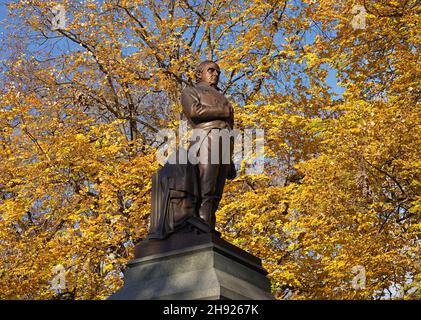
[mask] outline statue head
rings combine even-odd
[[[217,87],[217,85],[219,81],[220,69],[218,65],[214,62],[210,60],[205,60],[198,65],[195,70],[196,78],[196,82],[204,82],[211,86]]]

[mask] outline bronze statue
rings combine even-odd
[[[134,252],[134,259],[128,263],[124,275],[124,286],[111,296],[111,300],[168,299],[186,300],[199,299],[235,300],[240,299],[274,299],[270,294],[270,283],[260,259],[224,240],[215,229],[215,213],[221,199],[226,179],[233,179],[236,174],[232,159],[237,130],[233,130],[233,110],[228,101],[217,87],[220,73],[219,66],[211,61],[204,61],[197,67],[197,83],[184,89],[181,95],[183,110],[193,129],[187,150],[175,150],[175,154],[168,154],[167,163],[152,176],[152,207],[148,237],[137,243]]]
[[[270,283],[260,259],[224,240],[215,229],[215,213],[221,199],[226,179],[233,179],[236,174],[232,158],[237,131],[233,129],[233,110],[229,102],[219,90],[217,86],[220,73],[219,65],[211,61],[203,61],[197,68],[197,83],[182,90],[181,99],[184,113],[192,126],[193,130],[187,150],[175,150],[175,154],[168,154],[167,163],[152,176],[152,207],[148,237],[136,244],[134,252],[134,259],[127,264],[127,268],[124,272],[124,286],[109,298],[114,300],[131,299],[221,299],[274,299],[270,294]]]
[[[227,129],[228,131],[233,129],[234,119],[233,109],[225,96],[219,90],[218,85],[220,73],[220,68],[215,62],[207,60],[200,63],[196,69],[197,81],[195,85],[185,88],[181,95],[181,101],[184,113],[193,129],[200,129],[202,138],[196,156],[200,159],[198,164],[193,164],[189,161],[185,164],[171,164],[167,163],[153,176],[152,193],[152,209],[148,239],[163,239],[178,229],[182,228],[189,221],[199,218],[208,226],[210,231],[214,230],[216,221],[215,214],[221,199],[226,179],[233,179],[236,175],[235,167],[232,160],[233,142],[230,138],[228,163],[223,161],[222,143],[220,139],[219,130]],[[211,161],[215,145],[219,146],[217,161]],[[193,142],[188,146],[190,150],[197,142]]]
[[[184,113],[194,129],[200,129],[204,130],[207,141],[199,151],[199,158],[202,152],[207,152],[207,163],[198,163],[200,194],[200,203],[198,211],[198,215],[213,228],[215,227],[215,214],[221,198],[226,178],[232,178],[235,173],[232,162],[229,164],[222,164],[222,149],[219,150],[219,161],[214,164],[210,163],[211,155],[211,147],[215,139],[219,139],[219,135],[215,133],[212,129],[233,129],[234,119],[233,109],[225,96],[219,92],[218,84],[220,73],[220,68],[215,62],[207,60],[199,64],[196,70],[196,74],[198,82],[195,86],[184,89],[181,96],[181,101]],[[221,142],[217,144],[221,147]]]

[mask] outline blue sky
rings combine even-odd
[[[0,19],[3,19],[5,17],[7,9],[6,8],[5,3],[6,2],[2,1],[0,3]]]
[[[0,32],[4,31],[3,30],[3,22],[4,20],[7,16],[7,7],[6,7],[4,2],[0,2]]]

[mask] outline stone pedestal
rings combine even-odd
[[[124,286],[108,299],[115,300],[147,300],[158,299],[181,300],[204,299],[226,299],[233,300],[242,299],[253,300],[274,299],[270,292],[270,283],[266,276],[267,272],[263,269],[260,259],[221,239],[217,232],[200,232],[196,228],[175,233],[165,240],[150,240],[141,242],[136,248],[135,259],[129,262],[124,274]]]

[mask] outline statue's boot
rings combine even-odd
[[[199,209],[199,217],[207,223],[211,228],[211,229],[215,229],[216,221],[216,217],[215,213],[217,209],[219,202],[219,197],[209,197],[203,201],[201,206]]]

